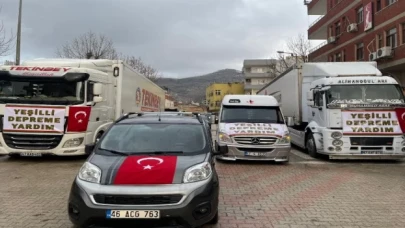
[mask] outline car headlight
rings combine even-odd
[[[90,182],[93,183],[100,183],[101,175],[101,170],[97,166],[92,164],[88,162],[85,162],[81,168],[78,175],[78,178],[84,181]]]
[[[340,146],[339,147],[343,145],[343,141],[339,140],[333,140],[332,145],[336,147],[336,146]]]
[[[278,140],[278,143],[281,144],[289,144],[291,140],[291,138],[289,134],[285,134],[283,137]]]
[[[83,143],[84,137],[79,137],[81,138],[75,138],[67,140],[64,144],[63,147],[64,148],[76,147],[81,145]]]
[[[342,137],[342,133],[340,132],[332,132],[331,135],[332,138],[336,139],[340,139]]]
[[[219,132],[218,137],[219,137],[219,141],[221,142],[225,142],[232,143],[232,140],[230,136],[225,133],[221,132]]]
[[[199,164],[191,167],[186,170],[185,173],[183,180],[184,183],[188,183],[202,181],[207,179],[211,176],[212,172],[212,169],[210,163],[206,162]]]

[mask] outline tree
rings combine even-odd
[[[101,34],[96,34],[90,31],[74,39],[70,42],[65,43],[61,47],[57,48],[57,56],[61,58],[68,58],[91,59],[91,58],[98,59],[112,59],[116,57],[117,53],[114,47],[112,40]]]
[[[10,32],[10,34],[7,33],[4,26],[3,21],[0,21],[0,57],[8,55],[10,50],[14,47],[13,42],[15,38],[15,34],[14,36],[12,32]],[[0,8],[0,14],[1,12],[1,6]]]
[[[122,55],[124,54],[118,54],[118,53],[114,46],[113,41],[109,38],[101,34],[96,34],[90,31],[78,37],[73,39],[71,42],[67,42],[57,49],[56,53],[58,57],[63,58],[91,59],[121,59],[123,60],[140,73],[147,77],[149,79],[155,82],[160,77],[158,71],[153,67],[144,63],[140,57]]]
[[[282,71],[279,73],[283,72],[292,66],[297,62],[308,62],[308,57],[311,46],[310,42],[306,37],[304,34],[299,34],[297,37],[291,38],[286,42],[286,45],[288,49],[288,53],[289,52],[293,54],[286,54],[280,53],[278,57],[280,64],[280,68],[276,71]],[[285,55],[290,55],[289,57],[285,58]]]

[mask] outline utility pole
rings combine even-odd
[[[16,58],[15,63],[16,65],[20,65],[20,59],[21,41],[21,27],[22,9],[22,0],[19,0],[19,10],[18,17],[17,32],[17,36],[16,53]]]

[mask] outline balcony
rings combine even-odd
[[[266,84],[259,84],[253,85],[249,83],[245,83],[245,87],[244,85],[245,90],[253,90],[251,89],[255,90],[258,90],[264,87]]]
[[[259,78],[274,78],[275,75],[271,72],[265,73],[256,73],[244,72],[244,76],[246,79]]]
[[[327,11],[327,0],[306,0],[304,1],[305,3],[303,4],[307,5],[307,14],[310,15],[325,15]]]

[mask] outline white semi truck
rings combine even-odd
[[[330,159],[401,159],[405,157],[404,122],[405,105],[402,90],[394,78],[384,75],[378,70],[376,62],[335,62],[331,63],[323,62],[321,63],[305,63],[294,66],[279,76],[259,91],[258,94],[274,96],[278,101],[287,120],[292,144],[306,149],[312,157],[316,157],[320,154],[328,155]]]
[[[123,114],[129,112],[154,111],[164,111],[165,99],[165,94],[164,90],[122,61],[110,60],[47,59],[39,59],[24,62],[18,66],[0,66],[0,115],[1,119],[0,132],[0,154],[14,156],[37,156],[50,155],[69,156],[85,154],[85,144],[96,142],[110,125],[114,121]]]

